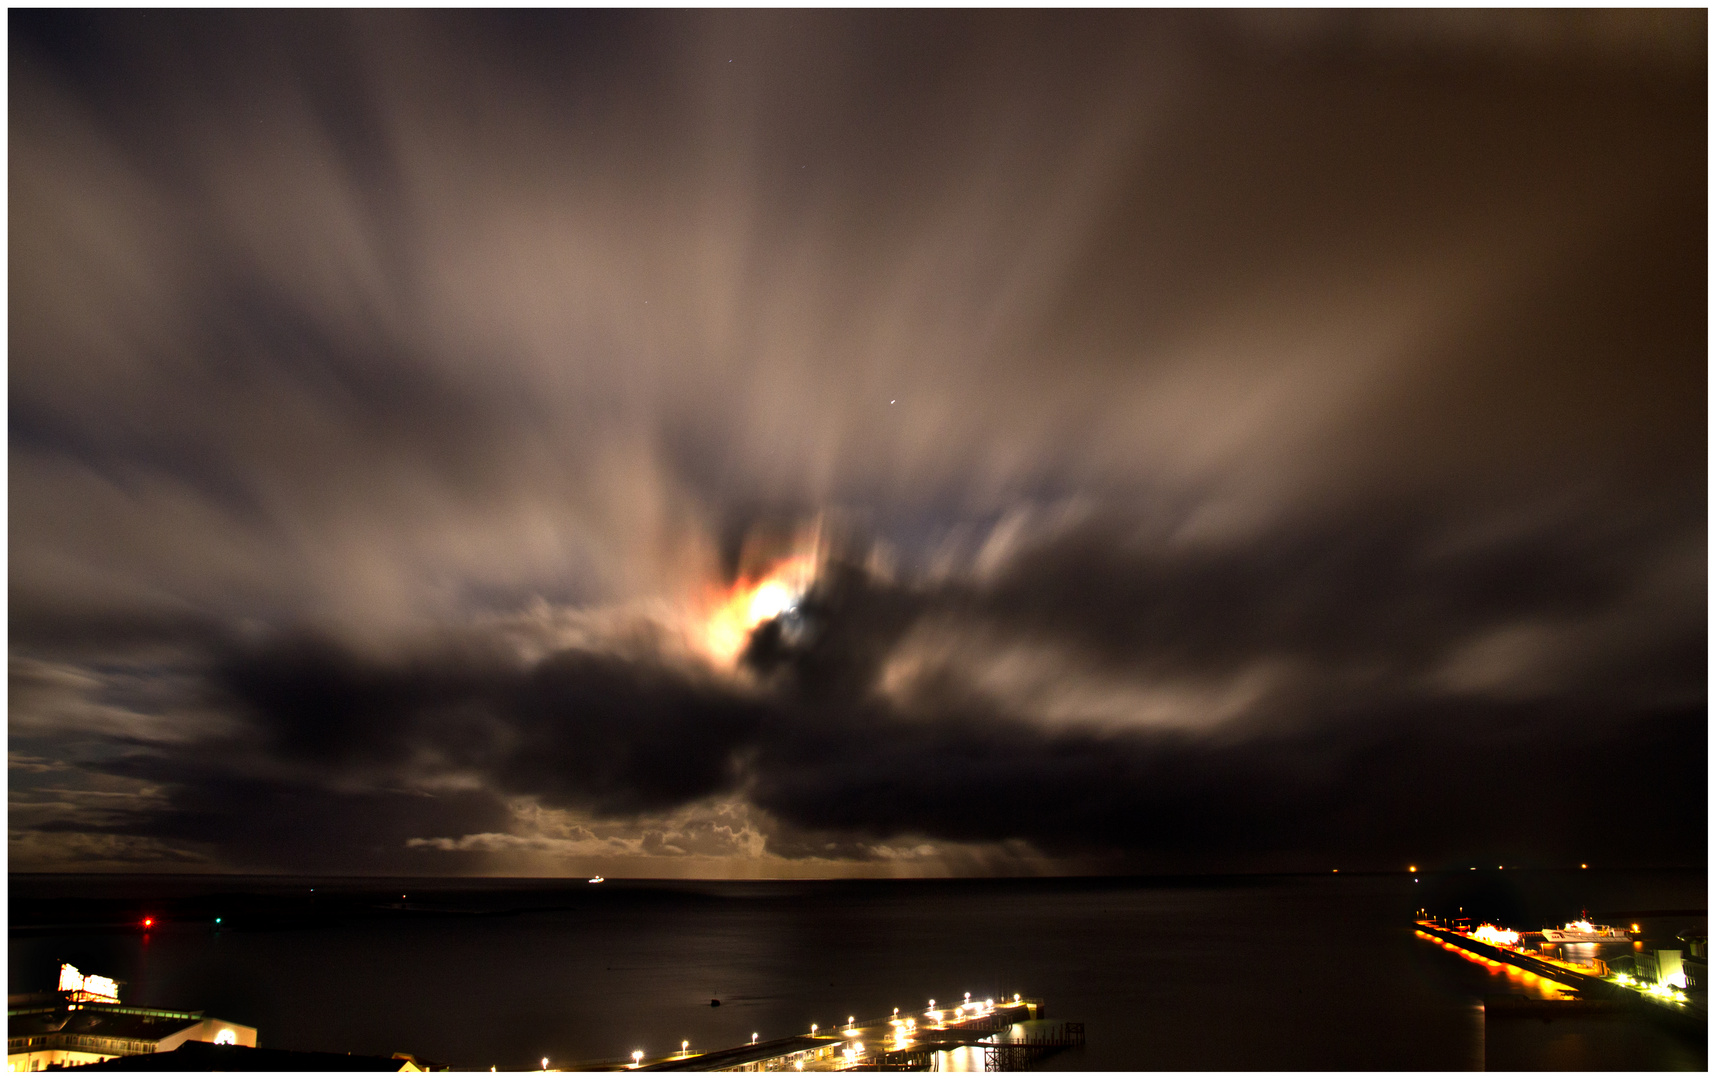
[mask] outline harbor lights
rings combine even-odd
[[[541,1071],[546,1071],[547,1069],[549,1059],[545,1057],[541,1059]]]
[[[810,1033],[813,1037],[817,1033],[818,1029],[818,1025],[814,1023],[810,1026]]]
[[[682,1056],[688,1055],[689,1044],[689,1040],[682,1040],[682,1048],[681,1052]]]
[[[752,1045],[756,1044],[759,1037],[759,1033],[753,1032],[750,1040]]]
[[[641,1049],[632,1051],[633,1064],[632,1068],[637,1068],[641,1066],[641,1059],[643,1055],[643,1051]]]

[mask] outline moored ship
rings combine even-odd
[[[1595,943],[1614,943],[1631,941],[1626,932],[1607,925],[1591,923],[1587,917],[1580,920],[1568,923],[1559,929],[1547,928],[1541,931],[1545,941],[1552,944]]]

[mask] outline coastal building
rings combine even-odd
[[[93,1064],[119,1057],[172,1052],[189,1042],[255,1047],[258,1032],[254,1027],[207,1016],[203,1013],[140,1008],[120,1005],[118,981],[99,975],[86,975],[70,964],[62,964],[56,991],[8,997],[8,1072],[29,1072]]]
[[[231,1072],[312,1073],[413,1072],[446,1071],[448,1066],[419,1059],[409,1054],[397,1053],[389,1057],[220,1045],[192,1041],[168,1052],[120,1057],[83,1067],[92,1072],[166,1072],[182,1075],[192,1073]]]
[[[255,1047],[258,1032],[254,1027],[206,1016],[202,1013],[138,1008],[109,1003],[65,1002],[40,1004],[22,1003],[16,1007],[8,1003],[8,1070],[27,1072],[89,1064],[123,1056],[171,1052],[189,1041]]]

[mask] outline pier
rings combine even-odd
[[[955,1006],[904,1014],[898,1009],[890,1016],[864,1020],[852,1018],[844,1025],[709,1052],[694,1052],[687,1048],[666,1056],[646,1057],[639,1051],[632,1060],[586,1064],[585,1069],[656,1071],[930,1071],[936,1068],[939,1054],[966,1055],[962,1071],[1008,1071],[1022,1068],[1031,1061],[1066,1048],[1084,1045],[1083,1022],[1045,1019],[1042,1000],[1017,996],[1011,1001],[965,1001]]]
[[[1525,975],[1527,981],[1542,980],[1544,989],[1570,996],[1561,1000],[1551,998],[1538,1002],[1508,1003],[1505,1012],[1546,1019],[1618,1008],[1681,1032],[1707,1036],[1707,1007],[1699,1001],[1678,1000],[1625,984],[1609,976],[1606,966],[1599,959],[1588,965],[1578,965],[1488,942],[1426,920],[1417,920],[1416,933],[1422,938],[1435,941],[1485,966],[1510,968]]]

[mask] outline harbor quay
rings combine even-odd
[[[651,1055],[636,1049],[629,1058],[580,1063],[575,1068],[584,1071],[700,1071],[762,1072],[791,1071],[1011,1071],[1036,1059],[1085,1042],[1083,1022],[1046,1018],[1043,1000],[1016,995],[1010,1000],[971,1000],[969,994],[959,1004],[939,1007],[933,998],[922,1012],[905,1013],[896,1008],[890,1016],[867,1019],[848,1017],[844,1024],[814,1025],[808,1031],[764,1041],[756,1033],[750,1043],[716,1050],[694,1050],[686,1043],[667,1055]]]
[[[1646,949],[1646,942],[1607,927],[1594,927],[1587,921],[1570,924],[1562,930],[1525,934],[1485,924],[1473,928],[1468,920],[1445,920],[1426,917],[1415,920],[1415,935],[1517,981],[1527,993],[1488,996],[1484,1012],[1497,1018],[1553,1020],[1624,1014],[1644,1019],[1681,1033],[1707,1037],[1707,990],[1702,937],[1688,943],[1694,955],[1683,958],[1681,949]],[[1627,952],[1607,958],[1597,955],[1596,944],[1626,945]],[[1567,955],[1567,946],[1589,948],[1591,955],[1574,958]]]

